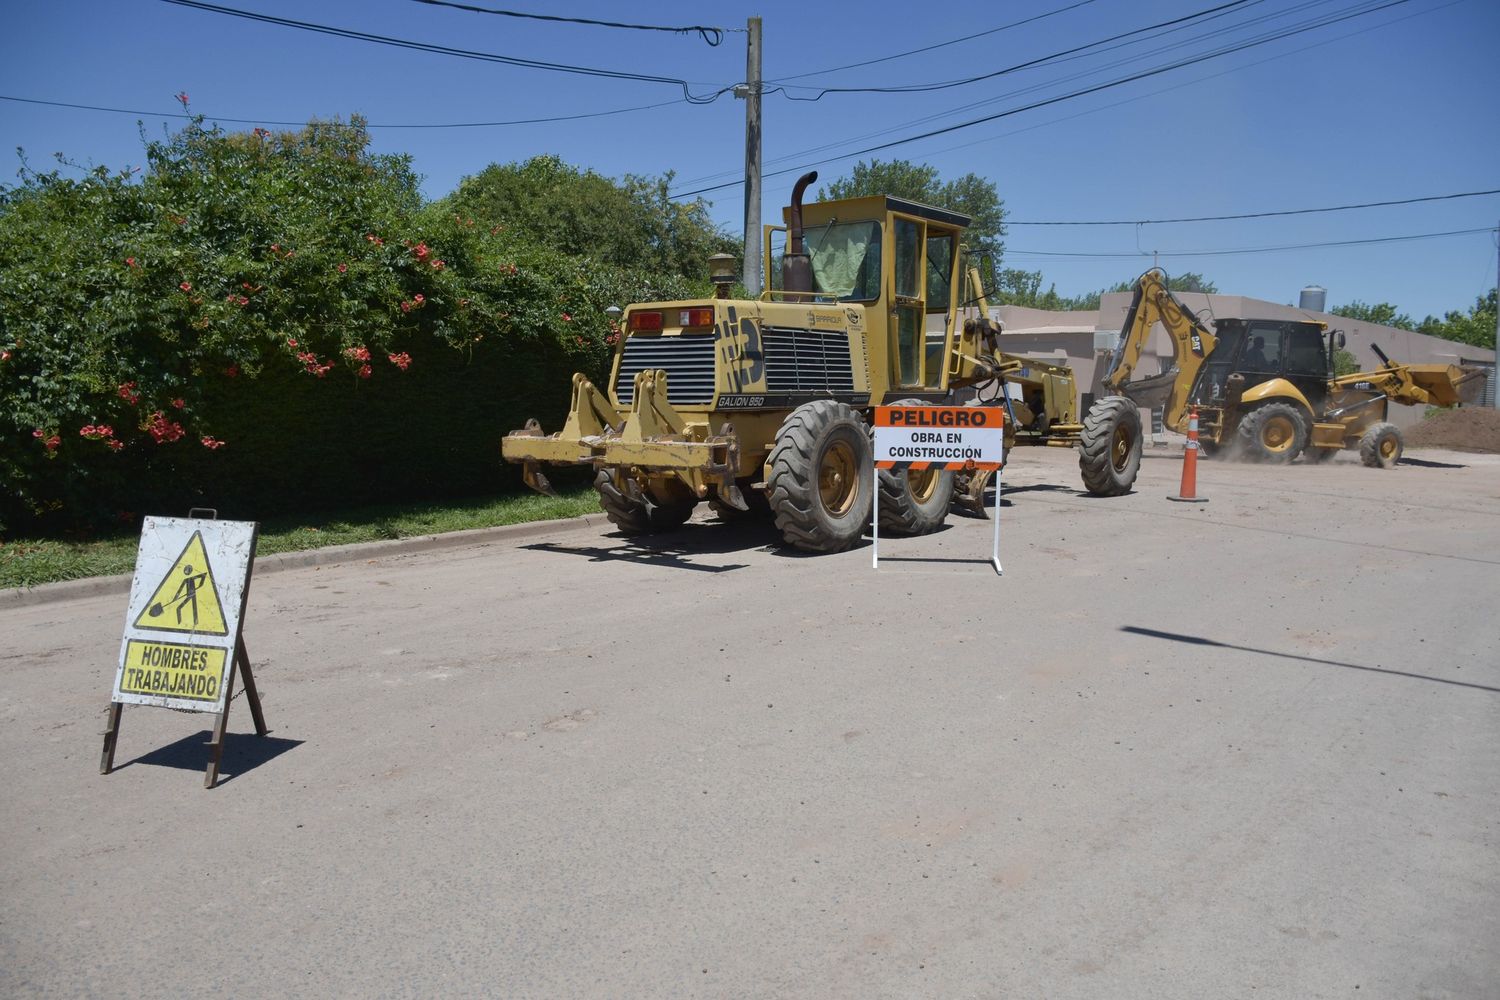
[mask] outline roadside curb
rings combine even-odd
[[[255,560],[254,575],[309,567],[424,553],[481,544],[514,542],[545,535],[598,527],[609,524],[603,513],[582,515],[574,518],[539,521],[372,542],[363,542],[268,555]],[[15,588],[0,590],[0,610],[119,593],[129,593],[133,573],[43,584],[33,588]]]

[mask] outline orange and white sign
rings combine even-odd
[[[950,470],[999,470],[1003,464],[1003,409],[995,407],[961,406],[880,406],[875,408],[874,433],[874,459],[877,468],[906,468],[921,470],[935,467]]]

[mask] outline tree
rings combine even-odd
[[[1335,307],[1329,311],[1334,314],[1359,321],[1407,330],[1416,330],[1416,325],[1410,316],[1399,311],[1398,307],[1386,302],[1370,304],[1357,300],[1349,304]]]
[[[717,252],[736,252],[736,242],[712,223],[705,200],[677,203],[667,196],[672,173],[657,177],[627,175],[619,182],[590,170],[579,170],[550,154],[518,163],[494,164],[463,180],[457,190],[440,204],[452,213],[475,218],[488,226],[504,226],[566,254],[647,273],[706,279],[708,257]]]
[[[1485,295],[1477,298],[1473,307],[1466,313],[1451,310],[1441,319],[1430,315],[1416,328],[1422,333],[1476,346],[1492,348],[1496,339],[1497,290],[1493,288]]]
[[[972,172],[944,183],[935,167],[904,160],[857,162],[849,176],[837,179],[819,190],[818,199],[838,199],[877,195],[890,195],[943,208],[969,216],[972,220],[964,240],[969,248],[988,260],[987,285],[993,285],[997,277],[1004,250],[1004,206],[993,183]]]

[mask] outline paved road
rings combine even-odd
[[[1178,462],[1150,455],[1136,495],[1103,501],[1079,495],[1069,452],[1020,454],[1003,511],[1005,578],[985,566],[988,522],[962,518],[930,539],[890,541],[877,574],[865,548],[834,557],[797,558],[773,546],[768,532],[701,523],[643,546],[588,529],[543,539],[271,574],[255,581],[246,634],[274,733],[232,736],[220,789],[200,788],[206,716],[128,709],[115,775],[97,775],[98,738],[123,619],[123,598],[96,598],[0,611],[0,992],[7,996],[1002,997],[1483,997],[1500,990],[1500,738],[1500,459],[1425,452],[1425,466],[1203,467],[1203,506],[1172,505]],[[241,703],[231,728],[251,729]]]

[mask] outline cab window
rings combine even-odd
[[[869,221],[831,224],[807,229],[804,240],[811,259],[815,291],[842,301],[872,301],[880,296],[881,262],[881,227],[878,222]]]
[[[1286,370],[1289,374],[1294,374],[1327,377],[1329,369],[1324,351],[1323,336],[1319,329],[1303,326],[1290,326],[1287,333]]]
[[[1282,330],[1280,324],[1252,324],[1247,332],[1243,349],[1240,356],[1239,368],[1244,371],[1253,372],[1270,372],[1279,371],[1281,366],[1281,350]]]

